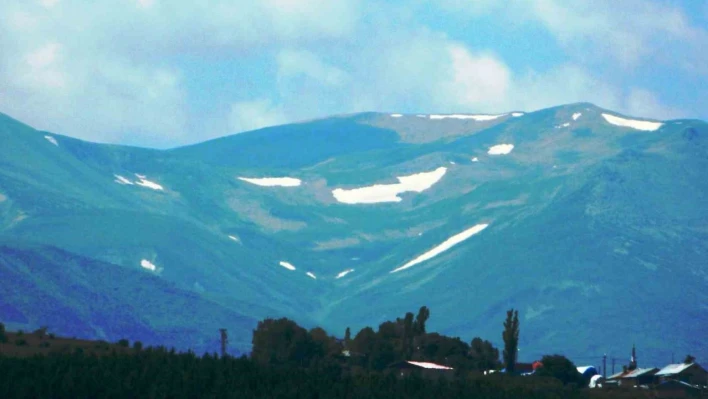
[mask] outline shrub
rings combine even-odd
[[[41,327],[32,333],[40,338],[44,338],[47,333],[48,327],[44,326]]]
[[[139,341],[135,341],[133,344],[133,348],[137,351],[138,351],[142,350],[143,346],[143,344]]]
[[[5,327],[3,323],[0,323],[0,343],[4,343],[7,342],[7,339]]]
[[[110,348],[110,346],[108,342],[103,340],[100,340],[96,342],[94,346],[98,349],[105,350],[111,349]]]
[[[125,347],[129,347],[129,340],[126,339],[122,339],[117,342],[118,346]]]
[[[15,345],[18,346],[28,346],[28,345],[27,341],[23,338],[19,338],[15,340]]]

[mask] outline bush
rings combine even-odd
[[[3,343],[7,342],[7,337],[5,327],[3,323],[0,323],[0,343]]]
[[[15,340],[15,345],[18,346],[28,346],[28,345],[27,341],[23,338],[19,338]]]
[[[94,346],[98,349],[102,350],[106,350],[110,349],[110,345],[107,341],[101,340],[100,340],[96,342]]]
[[[129,340],[125,339],[122,339],[117,342],[118,346],[125,347],[127,348],[130,345]]]
[[[44,326],[41,327],[33,332],[33,335],[35,335],[40,338],[44,338],[47,333],[48,327]]]
[[[142,350],[143,346],[143,344],[139,341],[135,341],[133,344],[133,348],[137,351],[138,351]]]

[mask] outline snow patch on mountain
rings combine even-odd
[[[45,135],[44,138],[48,141],[56,146],[60,146],[59,145],[57,141],[54,137],[49,135]]]
[[[281,187],[295,187],[301,185],[301,180],[296,178],[286,177],[278,177],[256,178],[252,178],[238,177],[238,179],[256,185],[268,187],[280,186]]]
[[[451,119],[472,119],[476,121],[488,121],[496,119],[507,114],[491,115],[482,115],[484,114],[476,115],[454,114],[449,115],[430,115],[429,118],[434,120],[450,118]]]
[[[397,118],[399,118],[403,116],[404,115],[396,113],[394,114],[390,114],[390,117]]]
[[[572,118],[574,121],[578,119],[582,114],[583,113],[574,113],[572,116]]]
[[[114,181],[119,184],[126,185],[133,185],[134,183],[126,178],[122,176],[115,174],[114,175],[115,179]]]
[[[159,184],[149,180],[147,180],[145,176],[136,174],[136,176],[138,176],[140,180],[135,182],[137,185],[155,190],[164,190],[163,186]]]
[[[237,237],[233,235],[228,235],[228,238],[233,241],[240,243],[240,239]]]
[[[144,259],[140,262],[141,267],[142,267],[153,272],[157,270],[157,266],[148,260]]]
[[[290,263],[285,261],[281,261],[280,263],[279,261],[279,265],[289,270],[296,270],[295,266],[294,266]]]
[[[350,273],[355,271],[355,269],[349,269],[344,271],[343,271],[337,274],[336,279],[339,279],[344,277]]]
[[[399,183],[391,184],[380,184],[352,189],[342,189],[340,188],[332,190],[332,194],[337,201],[348,204],[366,204],[386,202],[399,202],[403,199],[397,195],[411,191],[420,193],[430,188],[444,176],[447,170],[447,167],[440,167],[433,171],[398,177]]]
[[[479,162],[478,158],[476,157],[474,157],[470,160],[473,162]]]
[[[524,115],[524,113],[522,112],[514,112],[510,114],[513,116],[511,117],[519,117]]]
[[[513,144],[499,144],[493,146],[489,148],[488,153],[490,155],[504,155],[508,154],[513,150],[514,146]]]
[[[602,113],[603,118],[609,123],[615,125],[623,127],[628,127],[644,131],[655,131],[659,129],[663,124],[662,122],[656,122],[628,119],[609,114]]]
[[[489,224],[478,224],[468,229],[449,238],[442,243],[414,259],[400,267],[393,270],[389,273],[393,273],[407,269],[415,265],[428,260],[446,251],[456,245],[466,240],[476,234],[487,228]]]
[[[317,279],[316,275],[313,273],[308,271],[306,274],[308,276],[312,278],[313,279]]]

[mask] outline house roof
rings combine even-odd
[[[453,368],[433,363],[429,362],[428,362],[427,362],[405,361],[409,364],[423,368],[430,369],[435,369],[452,370]]]
[[[677,364],[670,364],[666,366],[660,370],[655,374],[658,376],[664,376],[678,374],[689,368],[696,363],[688,363],[690,364],[682,363]]]
[[[589,370],[596,371],[594,366],[579,366],[578,368],[577,366],[577,370],[580,374],[584,374]]]
[[[629,373],[630,372],[622,371],[607,377],[608,380],[618,379]]]
[[[658,371],[660,369],[656,368],[638,368],[625,375],[621,376],[621,378],[636,378],[645,375],[650,375]]]

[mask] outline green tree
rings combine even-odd
[[[347,327],[345,331],[344,344],[346,349],[349,349],[349,347],[351,340],[351,332],[349,327]]]
[[[412,312],[407,312],[404,318],[403,323],[402,351],[405,359],[409,359],[412,355],[413,351],[414,325],[414,316]]]
[[[473,369],[483,371],[496,369],[500,366],[499,357],[499,350],[492,345],[492,343],[477,337],[471,341],[469,355]]]
[[[515,371],[515,367],[518,351],[519,327],[518,310],[513,309],[508,310],[505,322],[503,323],[504,328],[502,336],[504,344],[503,356],[504,364],[508,373],[512,373]]]
[[[541,360],[542,365],[543,366],[536,370],[535,375],[543,377],[552,377],[558,379],[566,385],[571,384],[578,386],[584,386],[588,383],[583,376],[577,370],[575,364],[565,357],[561,355],[544,355]]]
[[[6,331],[5,327],[3,323],[0,323],[0,343],[4,343],[7,342],[7,338]]]
[[[305,365],[309,360],[310,336],[306,330],[298,325],[293,321],[286,318],[279,319],[266,319],[258,323],[256,330],[254,330],[252,342],[253,346],[251,355],[254,360],[260,363],[267,364],[292,365]]]
[[[426,334],[426,323],[430,316],[430,311],[426,306],[422,306],[419,311],[414,324],[415,328],[414,329],[417,336]]]

